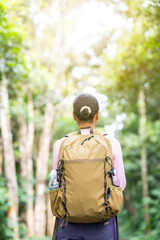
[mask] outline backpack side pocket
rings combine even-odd
[[[107,208],[107,214],[113,216],[119,214],[121,212],[123,205],[123,195],[121,187],[115,185],[111,185],[108,187],[107,198],[108,203]]]
[[[50,199],[51,208],[53,215],[59,218],[63,218],[65,214],[65,213],[62,202],[63,198],[63,190],[61,186],[60,188],[59,188],[52,190],[49,191]]]

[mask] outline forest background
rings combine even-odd
[[[124,192],[124,206],[119,218],[121,240],[157,240],[160,236],[160,134],[160,0],[154,0],[70,0],[1,0],[0,5],[0,239],[4,240],[35,239],[33,240],[51,239],[54,221],[50,208],[48,192],[49,173],[52,168],[53,160],[53,145],[56,140],[62,137],[67,133],[77,130],[76,125],[72,118],[72,101],[77,94],[85,92],[93,94],[98,98],[100,106],[100,118],[97,128],[117,138],[121,143],[127,181],[127,186]]]

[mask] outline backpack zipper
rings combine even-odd
[[[86,140],[87,141],[88,139],[88,141],[95,136],[93,135],[85,139],[84,138],[84,142],[83,140],[81,144],[82,146]]]

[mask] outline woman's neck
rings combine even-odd
[[[75,116],[75,118],[74,118],[76,121],[79,128],[83,128],[92,127],[94,130],[96,126],[96,124],[98,120],[99,113],[98,113],[96,114],[95,114],[92,122],[87,121],[89,122],[78,121]]]
[[[77,127],[81,128],[85,128],[92,127],[94,130],[95,128],[95,124],[93,123],[82,123],[77,125],[79,126]]]

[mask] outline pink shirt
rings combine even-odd
[[[121,146],[119,142],[119,141],[114,138],[108,136],[108,135],[104,136],[110,141],[112,147],[113,159],[113,167],[116,171],[116,176],[113,176],[113,180],[114,184],[121,186],[122,190],[124,190],[126,186],[126,179],[125,174],[123,161],[122,154]],[[59,152],[60,145],[65,138],[65,137],[60,139],[54,144],[53,159],[53,169],[56,169],[57,167],[58,162]],[[82,135],[88,135],[90,131],[89,129],[82,129],[81,132]]]

